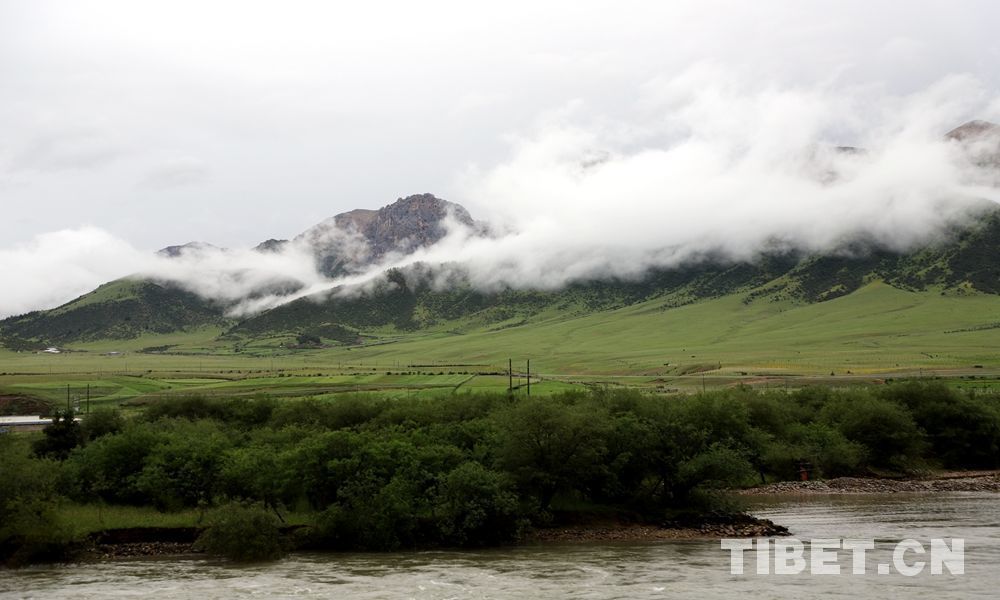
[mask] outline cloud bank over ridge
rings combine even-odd
[[[652,79],[638,90],[629,118],[609,115],[581,100],[541,115],[524,133],[508,136],[509,156],[494,165],[469,165],[454,177],[455,200],[494,228],[493,236],[482,237],[453,221],[447,236],[435,245],[407,256],[387,255],[368,272],[333,281],[318,273],[307,245],[292,243],[275,253],[204,248],[173,259],[155,256],[93,226],[44,234],[0,252],[0,279],[13,285],[0,301],[0,316],[54,306],[111,279],[133,274],[176,283],[201,295],[228,303],[236,313],[255,312],[300,296],[370,279],[388,267],[418,262],[462,264],[474,285],[487,289],[508,286],[553,289],[577,279],[639,276],[652,267],[674,267],[710,254],[733,261],[750,260],[764,248],[795,248],[812,252],[828,252],[859,235],[900,251],[934,240],[949,223],[966,219],[974,208],[1000,201],[995,172],[975,167],[968,161],[969,146],[944,138],[944,133],[973,116],[1000,121],[1000,100],[973,76],[950,76],[915,94],[897,95],[875,87],[789,86],[749,81],[716,63],[701,63],[676,76]],[[972,141],[992,151],[993,138]]]

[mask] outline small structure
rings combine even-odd
[[[0,416],[0,432],[5,433],[16,431],[35,431],[40,430],[51,423],[52,419],[48,417],[29,415],[15,415],[13,416]]]

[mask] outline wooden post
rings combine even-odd
[[[509,384],[508,389],[509,393],[512,392],[513,387],[512,382],[512,359],[508,358],[508,372]]]
[[[530,359],[527,359],[526,369],[527,373],[527,395],[530,396],[531,390],[531,386],[530,377],[531,379],[530,370]]]

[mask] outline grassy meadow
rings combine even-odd
[[[526,394],[526,360],[531,360],[532,394],[549,394],[592,385],[640,387],[664,393],[723,387],[739,383],[765,387],[798,386],[810,383],[841,385],[875,382],[892,377],[950,376],[957,387],[996,390],[1000,373],[1000,305],[995,295],[909,292],[876,281],[852,294],[822,303],[764,302],[745,303],[735,295],[672,308],[654,300],[611,311],[572,316],[544,313],[518,326],[483,328],[458,333],[443,326],[421,332],[376,331],[364,345],[294,350],[281,345],[282,338],[245,340],[219,339],[220,329],[211,328],[174,334],[76,344],[60,354],[0,351],[0,394],[22,394],[65,403],[69,384],[71,401],[84,400],[89,383],[92,404],[118,404],[180,394],[306,396],[374,393],[396,397],[507,390],[507,358],[514,359],[514,388]]]

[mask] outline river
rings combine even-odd
[[[735,598],[739,596],[773,598],[1000,598],[1000,495],[989,493],[936,493],[883,496],[823,496],[800,498],[753,498],[751,512],[788,526],[797,539],[836,538],[874,539],[877,547],[867,553],[866,575],[852,575],[852,553],[840,550],[841,575],[798,574],[756,575],[753,552],[746,552],[746,575],[730,574],[730,553],[717,540],[563,544],[468,551],[447,551],[374,554],[296,554],[275,563],[243,566],[197,557],[134,559],[38,567],[0,572],[0,598],[189,598],[201,600],[220,598],[404,598],[427,599],[544,598]],[[879,576],[877,564],[891,564],[895,543],[910,537],[929,547],[931,538],[965,539],[964,574],[931,575],[929,568],[912,577],[895,572]],[[904,558],[908,564],[921,558],[911,553]]]

